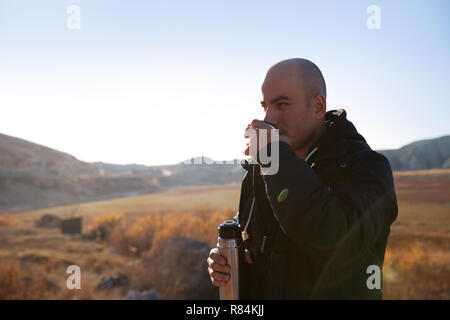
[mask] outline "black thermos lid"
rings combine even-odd
[[[240,239],[241,235],[240,225],[236,221],[232,220],[227,220],[223,222],[223,223],[219,225],[218,229],[219,233],[219,237],[223,239]]]

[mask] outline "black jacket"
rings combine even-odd
[[[235,218],[244,227],[247,222],[253,200],[255,199],[252,217],[249,224],[250,238],[246,244],[250,248],[254,261],[253,265],[243,264],[241,299],[259,298],[268,299],[382,299],[381,289],[368,289],[367,280],[372,273],[367,271],[368,266],[375,265],[382,269],[387,241],[391,225],[396,218],[398,210],[392,172],[389,162],[384,156],[372,150],[350,121],[346,119],[345,109],[327,111],[325,118],[326,131],[312,147],[306,162],[295,155],[288,144],[281,142],[278,174],[272,175],[259,175],[259,165],[241,164],[247,171],[242,181],[239,211]]]

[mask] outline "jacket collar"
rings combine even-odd
[[[346,153],[348,147],[353,140],[360,140],[366,142],[364,138],[358,133],[354,125],[346,117],[346,111],[343,109],[337,109],[326,112],[324,119],[326,129],[324,133],[309,149],[307,160],[313,159],[320,160],[325,160],[325,159],[338,157]]]

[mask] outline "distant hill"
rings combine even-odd
[[[0,134],[0,175],[3,176],[61,176],[84,175],[99,175],[101,172],[99,168],[94,165],[80,161],[71,155],[47,147],[10,136]]]
[[[120,165],[100,162],[90,163],[83,162],[68,154],[40,145],[10,136],[0,134],[0,213],[36,209],[75,203],[136,195],[166,190],[172,188],[190,185],[209,185],[233,183],[240,183],[245,173],[240,163],[240,159],[235,159],[224,164],[214,164],[212,159],[205,157],[197,157],[180,162],[174,165],[148,166],[137,164]],[[414,142],[396,150],[377,150],[388,158],[394,171],[440,168],[450,168],[450,135],[438,138]]]
[[[0,212],[28,210],[52,206],[133,195],[161,190],[152,180],[137,176],[117,177],[92,164],[80,161],[71,155],[40,145],[0,133]]]
[[[396,171],[429,169],[440,168],[450,168],[450,135],[447,135],[437,138],[417,141],[404,146],[399,149],[393,150],[378,150],[376,151],[384,155],[389,159],[392,169]]]
[[[192,158],[174,165],[149,166],[135,165],[117,165],[98,162],[94,163],[98,168],[109,174],[113,174],[121,176],[132,175],[143,177],[153,177],[161,188],[167,188],[180,187],[190,185],[210,185],[232,183],[241,181],[244,175],[245,171],[239,163],[240,160],[236,159],[229,161],[230,164],[213,164],[214,160],[206,157]]]

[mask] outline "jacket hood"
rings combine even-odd
[[[316,147],[321,150],[328,149],[334,149],[334,147],[339,147],[339,142],[347,140],[358,140],[366,142],[363,136],[358,133],[353,123],[349,121],[346,117],[346,111],[343,109],[337,109],[326,112],[324,119],[326,130],[324,134],[310,147],[308,154]]]

